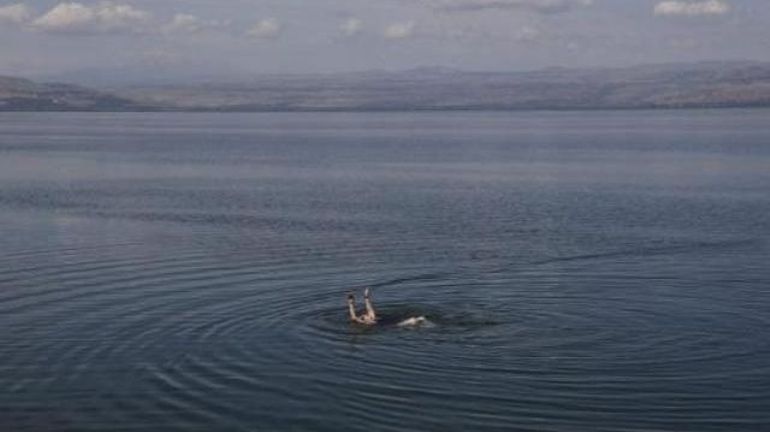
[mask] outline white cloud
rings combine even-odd
[[[731,10],[729,4],[720,0],[692,1],[669,0],[660,2],[654,6],[654,15],[673,16],[690,16],[713,15],[722,15],[727,13]]]
[[[412,20],[408,22],[400,23],[395,23],[390,25],[385,28],[384,33],[385,38],[390,39],[406,39],[411,37],[414,33],[415,28],[415,24]]]
[[[22,24],[31,19],[32,13],[26,5],[22,4],[10,4],[12,5],[0,6],[0,24],[4,23],[17,24]]]
[[[63,3],[56,6],[52,9],[42,16],[35,20],[34,25],[39,28],[50,31],[78,31],[90,28],[95,24],[97,20],[94,12],[91,8],[78,3]]]
[[[490,9],[518,9],[547,14],[563,12],[578,7],[585,7],[593,5],[593,0],[422,0],[433,4],[436,7],[443,10],[460,12],[463,11],[476,11]]]
[[[350,37],[360,33],[363,28],[363,23],[360,19],[356,18],[349,18],[340,26],[340,30],[344,36]]]
[[[257,38],[268,39],[276,38],[282,30],[282,26],[274,17],[261,20],[245,33],[249,36]]]
[[[193,34],[228,26],[228,22],[215,21],[211,20],[204,20],[192,14],[178,13],[167,24],[163,26],[163,31],[167,33],[184,33]]]
[[[169,32],[197,33],[203,30],[204,26],[201,20],[196,16],[189,14],[180,13],[175,15],[169,23],[164,26],[164,31]]]
[[[90,34],[105,33],[129,33],[146,31],[152,16],[147,12],[129,5],[106,3],[93,6],[87,6],[81,3],[71,2],[58,4],[46,13],[32,22],[33,27],[43,31],[55,33]]]

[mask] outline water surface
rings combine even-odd
[[[201,114],[0,114],[0,429],[11,431],[210,431],[214,430],[491,431],[758,431],[770,425],[770,110],[544,113]],[[358,328],[345,322],[344,294],[373,286],[376,307],[387,320],[423,314],[436,324],[430,328]]]

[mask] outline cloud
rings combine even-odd
[[[205,26],[199,18],[190,14],[179,13],[175,15],[169,23],[164,26],[164,31],[169,32],[196,33],[204,30]]]
[[[46,32],[57,33],[86,34],[142,32],[146,30],[152,16],[147,12],[129,5],[106,3],[93,6],[88,6],[75,2],[59,3],[46,13],[33,21],[32,27]]]
[[[491,9],[514,9],[525,10],[544,14],[548,14],[564,12],[579,7],[585,7],[593,5],[593,0],[424,0],[433,4],[436,8],[448,11],[458,12],[477,11]]]
[[[211,20],[204,20],[192,14],[178,13],[167,24],[163,26],[163,31],[167,33],[184,33],[193,34],[228,26],[228,22],[215,21]]]
[[[248,35],[255,38],[268,39],[276,38],[282,30],[282,26],[274,17],[261,20],[245,33]]]
[[[354,36],[358,34],[362,31],[363,27],[363,23],[360,19],[356,18],[349,18],[340,26],[340,30],[344,36],[350,37]]]
[[[6,23],[15,24],[22,24],[30,20],[32,16],[32,13],[26,5],[22,4],[10,4],[12,5],[0,6],[0,24]]]
[[[722,15],[727,13],[731,10],[729,4],[721,0],[689,1],[671,0],[657,3],[654,8],[654,15],[671,16],[691,16],[714,15]]]
[[[412,20],[408,22],[400,23],[395,23],[390,25],[385,28],[384,33],[384,37],[388,39],[406,39],[412,37],[414,33],[415,28],[415,24]]]

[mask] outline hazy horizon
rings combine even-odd
[[[96,71],[125,75],[127,81],[162,74],[172,78],[227,77],[250,74],[290,74],[351,72],[377,70],[396,71],[424,67],[443,67],[468,71],[530,71],[550,67],[581,68],[626,67],[632,65],[713,61],[770,61],[770,31],[765,24],[770,17],[770,2],[756,0],[640,1],[622,2],[600,0],[327,0],[309,3],[295,0],[229,1],[225,4],[201,0],[172,0],[161,2],[134,0],[61,2],[46,0],[0,1],[0,38],[13,42],[0,45],[0,74],[35,77],[56,77]]]

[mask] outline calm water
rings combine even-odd
[[[770,110],[718,111],[541,113],[255,114],[1,114],[0,125],[0,431],[275,431],[475,431],[756,431],[770,428]],[[375,304],[387,321],[422,313],[436,324],[432,328],[356,328],[345,321],[344,296],[350,289],[374,286]]]

